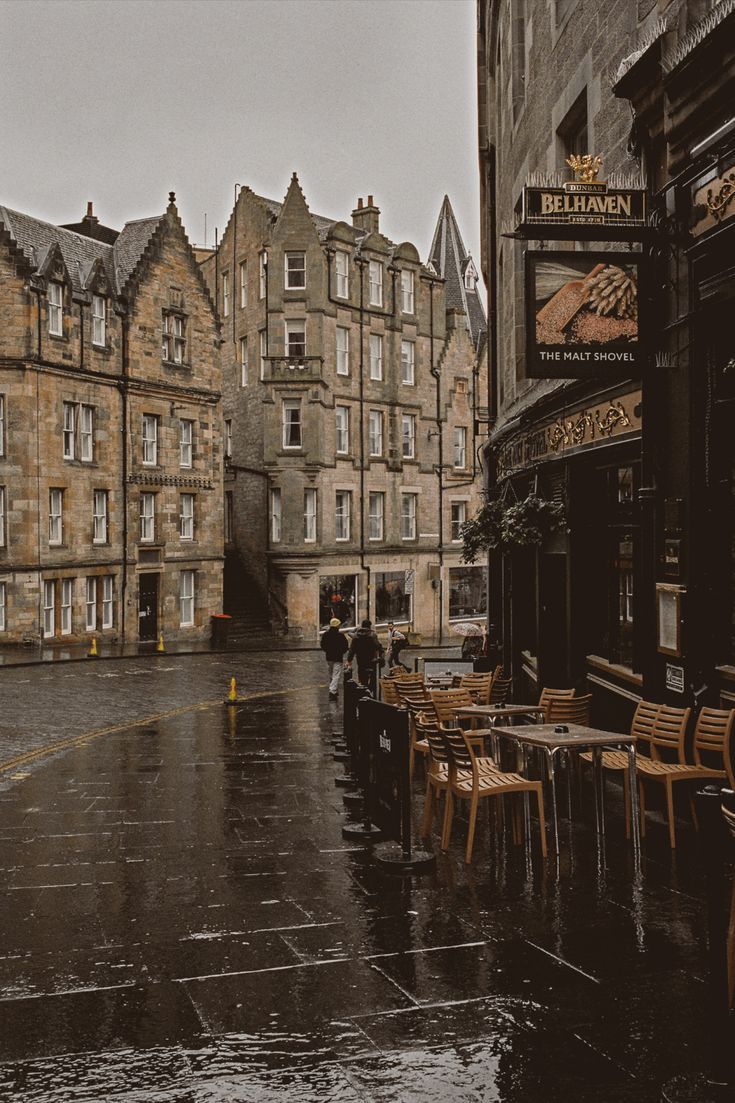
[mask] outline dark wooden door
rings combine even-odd
[[[139,640],[144,641],[156,640],[158,633],[158,604],[159,574],[140,574],[139,579]]]

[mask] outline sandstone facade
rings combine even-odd
[[[457,594],[463,594],[462,615],[482,612],[483,569],[461,568],[457,508],[469,517],[477,506],[481,485],[475,449],[486,432],[487,382],[484,317],[465,252],[456,257],[435,241],[437,257],[461,267],[467,290],[448,313],[448,283],[439,263],[424,265],[412,243],[396,244],[383,236],[372,197],[353,212],[352,224],[312,215],[295,175],[283,203],[272,202],[242,188],[216,254],[204,258],[202,266],[223,322],[224,418],[231,423],[231,457],[226,468],[225,494],[231,496],[230,556],[236,567],[232,597],[267,602],[275,625],[312,640],[333,614],[349,625],[367,617],[380,624],[391,616],[425,638],[436,639],[448,631],[450,615],[460,615]]]
[[[92,213],[70,230],[0,207],[0,483],[3,511],[0,551],[0,643],[70,643],[96,635],[109,639],[194,638],[209,632],[209,614],[221,610],[222,546],[222,432],[218,326],[213,305],[171,199],[164,216],[127,224],[120,234],[98,224]],[[153,496],[153,527],[141,532],[144,493]],[[142,442],[144,422],[155,439]]]

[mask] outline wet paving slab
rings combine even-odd
[[[220,703],[92,738],[23,770],[28,774],[3,788],[0,805],[0,1100],[41,1103],[78,1099],[97,1103],[237,1103],[241,1101],[498,1101],[502,1103],[658,1101],[662,1082],[706,1065],[706,915],[696,842],[684,823],[676,855],[670,853],[663,824],[652,818],[640,877],[636,877],[622,825],[619,792],[609,789],[607,847],[601,853],[592,830],[589,794],[575,795],[575,826],[563,822],[561,859],[542,861],[537,845],[514,847],[497,814],[482,816],[472,867],[463,864],[463,823],[458,820],[449,851],[423,876],[399,877],[374,864],[369,849],[342,838],[346,817],[330,740],[342,717],[328,702],[321,660],[306,653],[289,666],[261,657],[254,686],[271,694],[230,710]],[[61,671],[45,690],[58,710],[68,693],[81,731],[85,699],[91,730],[99,728],[105,701]],[[209,699],[217,673],[203,657],[199,701]],[[197,660],[186,658],[187,702],[194,702]],[[150,674],[168,706],[171,671]],[[414,786],[416,818],[420,816],[424,784],[418,769]],[[120,678],[115,718],[129,689]]]

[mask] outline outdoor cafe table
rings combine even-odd
[[[553,830],[555,850],[559,853],[558,819],[555,774],[555,758],[560,752],[570,750],[592,752],[596,823],[598,834],[604,837],[604,817],[602,771],[602,749],[623,750],[627,752],[633,845],[635,854],[639,854],[640,844],[639,807],[636,768],[636,738],[629,733],[615,733],[575,724],[563,725],[566,731],[557,731],[558,724],[530,724],[504,727],[493,725],[493,734],[509,738],[518,744],[525,754],[527,747],[538,747],[545,753],[551,790]],[[500,710],[492,706],[476,706],[457,709],[457,719],[484,716],[495,720],[498,714],[517,715],[533,711],[532,706],[512,705]]]

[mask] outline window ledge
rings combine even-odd
[[[593,655],[587,655],[586,659],[588,666],[594,669],[606,672],[632,684],[641,687],[643,683],[643,675],[635,672],[630,668],[619,664],[612,663],[602,657]]]

